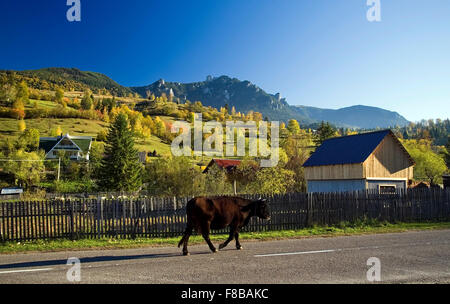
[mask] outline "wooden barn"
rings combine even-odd
[[[365,190],[377,190],[381,193],[391,193],[403,189],[407,189],[409,180],[413,179],[413,168],[415,163],[404,147],[390,129],[374,132],[334,138],[326,140],[304,164],[308,192],[345,192]]]

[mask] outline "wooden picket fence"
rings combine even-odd
[[[73,239],[113,237],[117,238],[160,237],[181,236],[186,226],[186,205],[190,198],[172,198],[142,197],[133,199],[100,199],[46,200],[47,201],[0,203],[0,242],[51,239]],[[380,221],[403,222],[450,221],[450,190],[413,190],[392,194],[381,194],[373,192],[335,193],[296,193],[272,196],[248,195],[242,196],[250,199],[267,198],[271,213],[271,221],[253,218],[243,231],[255,232],[304,228],[313,225],[332,225],[366,219],[375,219]],[[213,232],[217,234],[227,233],[227,229]]]

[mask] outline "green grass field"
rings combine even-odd
[[[274,231],[254,233],[241,233],[239,239],[249,241],[264,241],[286,239],[294,239],[314,237],[335,237],[339,236],[384,233],[399,233],[409,231],[416,231],[446,229],[450,229],[450,222],[445,222],[441,223],[398,223],[394,224],[384,223],[373,223],[369,224],[365,223],[353,224],[345,223],[331,227],[314,227],[298,230]],[[133,240],[127,239],[87,239],[74,241],[66,240],[40,241],[16,243],[14,242],[0,243],[0,254],[9,254],[14,253],[39,251],[43,252],[62,251],[100,249],[118,249],[148,247],[163,246],[176,246],[181,237],[173,237],[171,238],[141,238]],[[190,245],[205,243],[201,236],[195,235],[190,238]],[[222,242],[228,237],[225,235],[212,235],[211,240],[215,243]]]
[[[30,103],[25,106],[25,108],[31,108],[33,107],[33,103],[37,103],[39,108],[48,109],[52,109],[57,107],[58,105],[56,102],[52,101],[48,101],[40,100],[30,99]]]
[[[70,118],[65,119],[45,118],[40,118],[36,119],[26,119],[25,122],[27,128],[33,128],[39,130],[41,136],[51,136],[51,130],[59,126],[65,135],[65,133],[77,136],[91,136],[96,137],[99,131],[107,128],[108,124],[102,121]],[[156,150],[161,155],[166,155],[170,154],[170,145],[164,143],[157,137],[151,135],[151,138],[144,141],[139,139],[136,140],[136,148],[140,151],[151,151]],[[3,143],[7,139],[14,140],[19,136],[18,123],[17,119],[7,118],[0,118],[0,143]]]
[[[25,122],[27,128],[33,128],[39,130],[41,136],[50,136],[51,130],[59,126],[64,133],[69,133],[73,135],[96,136],[100,130],[107,127],[107,124],[101,121],[90,120],[69,118],[65,119],[49,118],[39,118],[35,119],[26,119]],[[15,138],[19,136],[18,123],[17,119],[7,118],[0,118],[0,134],[6,137]]]
[[[171,146],[165,143],[159,138],[155,136],[151,136],[151,138],[144,141],[145,140],[139,140],[141,139],[136,140],[136,148],[140,151],[142,151],[153,152],[155,149],[159,155],[164,156],[171,155]]]

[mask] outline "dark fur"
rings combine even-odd
[[[236,241],[236,249],[243,249],[239,242],[239,232],[242,227],[246,226],[253,216],[257,216],[263,219],[270,219],[267,203],[263,200],[253,201],[237,197],[215,197],[211,198],[203,197],[198,197],[189,201],[186,208],[187,216],[187,226],[183,236],[178,245],[179,248],[183,243],[183,254],[188,255],[187,247],[190,235],[194,229],[204,237],[212,252],[218,251],[211,242],[209,236],[211,229],[222,229],[230,226],[230,234],[228,240],[219,246],[219,249],[226,247],[235,237]]]

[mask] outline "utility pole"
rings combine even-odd
[[[58,161],[58,170],[57,179],[59,182],[60,178],[60,166],[61,158],[59,158]]]

